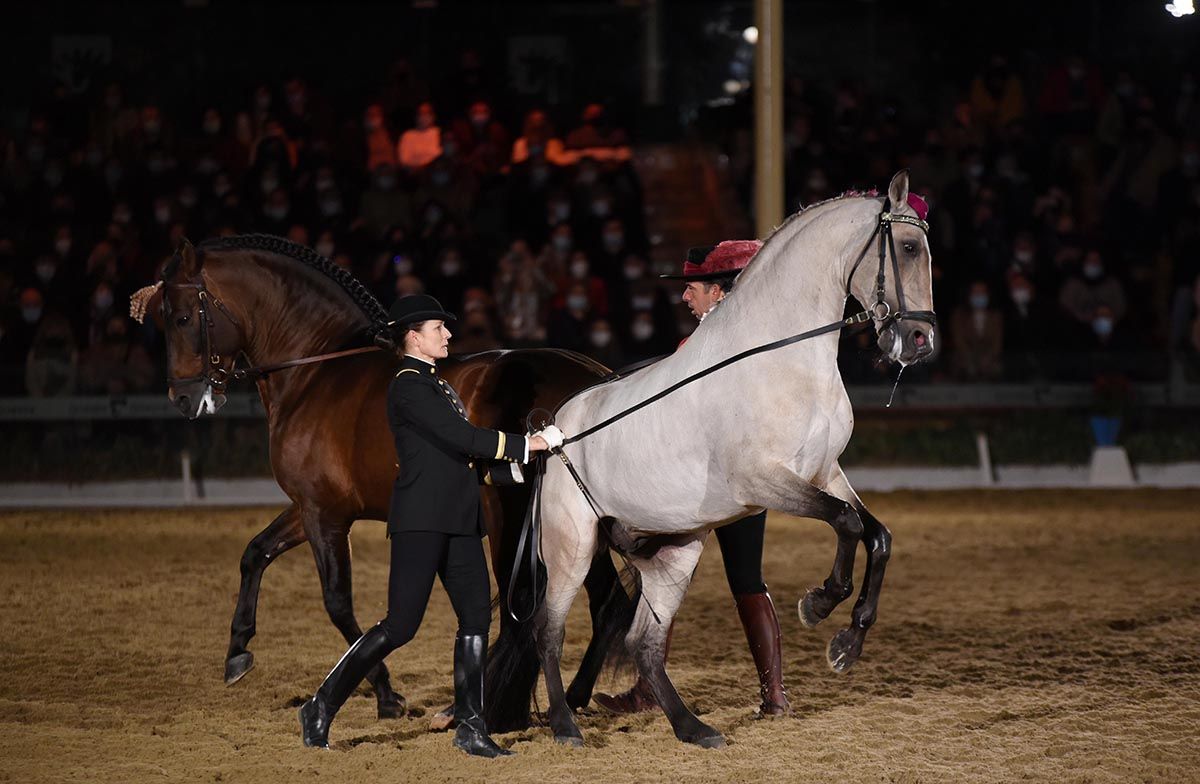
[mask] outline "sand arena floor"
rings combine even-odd
[[[128,782],[449,781],[562,782],[585,781],[947,781],[1179,782],[1200,780],[1200,492],[899,493],[865,499],[896,534],[880,614],[861,661],[847,676],[826,669],[823,646],[849,614],[849,601],[815,632],[801,628],[794,607],[804,588],[825,578],[835,539],[824,523],[775,517],[769,523],[765,572],[781,613],[786,674],[796,715],[771,722],[751,719],[757,699],[755,674],[712,541],[680,617],[669,668],[684,698],[730,739],[728,749],[708,751],[677,743],[661,713],[619,718],[594,711],[580,719],[590,747],[576,751],[553,745],[546,728],[497,737],[519,755],[499,761],[473,760],[451,749],[449,736],[425,732],[429,714],[450,700],[453,615],[439,586],[418,638],[389,658],[395,684],[411,703],[407,719],[377,721],[372,696],[355,695],[334,724],[332,753],[301,748],[295,711],[346,647],[323,611],[312,556],[304,546],[267,570],[260,605],[255,670],[233,688],[222,685],[222,669],[242,547],[274,515],[272,510],[3,513],[0,517],[0,780],[16,782]],[[383,526],[365,522],[354,532],[356,605],[364,626],[382,616],[386,568]],[[566,664],[576,664],[586,635],[584,602],[579,601],[568,634]]]

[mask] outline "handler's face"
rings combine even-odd
[[[452,335],[446,327],[444,322],[439,320],[424,321],[419,330],[412,330],[412,345],[419,353],[430,359],[438,359],[448,357],[448,342]]]
[[[687,283],[682,298],[696,318],[699,319],[710,310],[715,303],[723,298],[723,291],[718,285],[703,281],[692,281]]]

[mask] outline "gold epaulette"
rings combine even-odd
[[[399,371],[396,375],[397,379],[401,374],[407,373],[411,373],[420,374],[417,370],[409,368],[410,369],[403,369]]]

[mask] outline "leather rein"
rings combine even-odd
[[[163,283],[166,288],[185,288],[197,290],[201,338],[201,356],[205,366],[200,375],[189,377],[167,377],[170,385],[198,382],[206,382],[216,394],[224,394],[229,380],[259,380],[277,371],[374,351],[382,350],[382,346],[367,346],[293,359],[271,364],[255,366],[249,360],[244,351],[239,351],[229,371],[222,367],[222,357],[214,345],[212,334],[217,326],[213,316],[212,305],[225,317],[235,330],[241,331],[241,324],[219,298],[210,293],[202,278],[201,282]],[[245,360],[247,367],[240,368],[236,366],[239,357]]]

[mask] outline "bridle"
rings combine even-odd
[[[930,225],[924,220],[917,217],[892,213],[890,198],[886,197],[875,228],[852,268],[847,280],[847,295],[851,294],[850,288],[855,274],[872,243],[878,238],[878,258],[879,262],[875,285],[875,301],[866,312],[877,321],[880,332],[899,320],[913,320],[925,322],[932,327],[937,323],[936,314],[930,310],[908,311],[891,227],[895,223],[903,223],[919,227],[927,236]],[[892,268],[897,296],[898,307],[894,314],[886,298],[886,258],[889,252],[892,259]]]
[[[207,383],[215,394],[224,394],[229,380],[257,380],[280,370],[383,349],[380,345],[365,346],[285,361],[268,365],[254,366],[243,351],[239,351],[228,370],[223,365],[221,354],[214,344],[213,335],[217,325],[213,318],[212,305],[223,315],[238,333],[242,333],[242,325],[218,297],[209,292],[201,273],[200,282],[164,283],[165,288],[196,289],[198,299],[198,317],[200,322],[202,369],[200,375],[189,377],[168,377],[168,382],[171,386],[200,382]],[[239,357],[246,362],[247,367],[241,368],[236,367]],[[163,304],[165,322],[167,299],[164,295]]]

